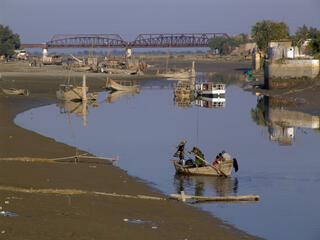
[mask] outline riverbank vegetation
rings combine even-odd
[[[20,37],[18,34],[14,34],[11,29],[7,26],[4,26],[0,24],[0,56],[11,57],[15,54],[14,50],[20,48]]]
[[[212,52],[213,51],[217,51],[221,55],[229,55],[235,48],[241,46],[239,45],[244,44],[252,41],[249,35],[248,34],[240,33],[242,34],[235,35],[232,37],[231,38],[221,37],[214,38],[209,40],[209,46]]]

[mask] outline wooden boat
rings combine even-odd
[[[169,80],[189,80],[190,78],[190,72],[186,71],[184,72],[179,72],[169,73],[159,74],[160,77],[167,78]]]
[[[106,84],[106,88],[111,90],[114,91],[135,91],[139,92],[140,90],[139,86],[137,85],[133,85],[132,82],[123,82],[123,84],[120,84],[109,78],[107,78]],[[129,84],[126,84],[127,83]]]
[[[11,88],[7,89],[2,89],[3,92],[8,95],[22,95],[29,96],[30,94],[29,90],[25,89],[20,89]]]
[[[209,96],[216,95],[221,95],[226,93],[226,89],[225,84],[220,84],[222,83],[216,84],[215,84],[212,82],[206,82],[204,83],[199,83],[195,85],[195,91],[200,95],[211,95]]]
[[[215,165],[205,166],[203,167],[185,166],[182,165],[179,160],[171,160],[174,164],[177,173],[187,175],[197,175],[218,176],[230,176],[233,166],[233,160],[226,160],[222,162]]]
[[[79,86],[75,87],[72,85],[61,84],[59,87],[59,89],[56,93],[57,99],[67,101],[82,101],[83,97],[83,87]],[[88,87],[85,87],[85,94],[88,90]]]
[[[191,82],[185,82],[179,81],[175,89],[174,90],[174,94],[175,96],[184,97],[189,97],[194,96],[193,84],[192,86]]]

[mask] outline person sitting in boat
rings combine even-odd
[[[195,147],[193,147],[192,151],[189,152],[192,153],[193,153],[195,157],[195,163],[196,167],[201,167],[205,165],[203,159],[204,159],[204,155],[199,148]]]
[[[222,156],[224,160],[231,160],[231,158],[230,154],[226,153],[223,149],[222,151]]]
[[[215,165],[219,163],[220,162],[220,158],[218,154],[213,162],[213,165]]]
[[[222,155],[222,153],[219,153],[216,157],[216,158],[213,163],[213,165],[215,165],[220,163],[224,161],[225,160]]]

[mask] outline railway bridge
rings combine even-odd
[[[225,33],[163,33],[157,34],[153,33],[151,34],[140,34],[132,41],[126,41],[118,34],[56,34],[47,42],[39,44],[21,44],[21,48],[40,48],[44,49],[55,48],[123,48],[127,49],[136,48],[205,48],[209,47],[209,39],[220,37],[229,38],[229,36]]]

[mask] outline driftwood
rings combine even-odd
[[[83,154],[77,155],[64,157],[56,158],[41,158],[23,157],[10,157],[0,158],[0,161],[14,161],[33,162],[57,162],[61,160],[73,159],[77,162],[78,162],[80,158],[87,159],[98,159],[111,161],[112,163],[116,162],[116,164],[119,160],[119,157],[113,158],[100,157],[92,156],[87,156],[87,152]]]
[[[86,194],[95,195],[99,195],[111,197],[125,198],[134,199],[155,200],[168,200],[165,198],[157,197],[153,196],[141,195],[130,195],[113,193],[99,192],[94,192],[82,190],[74,189],[43,189],[25,188],[9,186],[1,186],[0,184],[0,191],[5,191],[18,192],[27,193],[46,194],[50,194],[71,195],[82,195]]]
[[[259,195],[248,195],[230,196],[214,196],[210,197],[200,196],[187,195],[183,192],[185,191],[181,191],[181,194],[170,194],[169,197],[181,200],[180,199],[184,202],[188,199],[200,200],[207,201],[258,201],[260,197]]]

